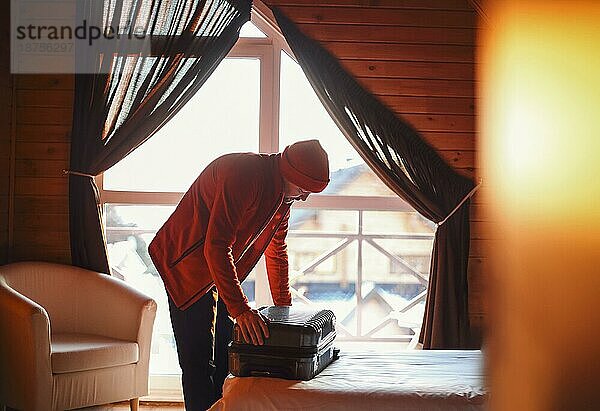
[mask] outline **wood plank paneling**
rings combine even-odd
[[[25,246],[19,245],[14,247],[12,257],[13,261],[27,261],[32,260],[52,262],[64,264],[71,264],[70,248],[59,248],[43,246]]]
[[[6,166],[8,163],[8,158],[10,157],[11,145],[10,141],[8,140],[0,140],[0,159],[4,160],[2,166]]]
[[[487,211],[486,207],[480,204],[471,203],[470,205],[470,209],[471,221],[486,221],[488,217],[487,216]]]
[[[475,117],[473,116],[452,115],[436,114],[423,114],[401,113],[400,115],[407,121],[413,125],[416,129],[422,132],[432,131],[437,132],[472,132],[475,126]]]
[[[485,273],[489,272],[489,259],[485,258],[472,258],[469,260],[468,275],[470,296],[469,307],[470,312],[474,314],[483,314],[487,312],[485,290]]]
[[[462,176],[469,179],[474,180],[477,178],[478,174],[478,169],[474,168],[467,167],[465,168],[456,168],[455,171]]]
[[[399,79],[377,78],[356,78],[360,83],[374,94],[380,96],[385,96],[389,95],[396,96],[412,96],[435,97],[462,97],[473,98],[475,91],[474,83],[469,81],[445,80],[429,79],[425,80],[419,79]]]
[[[74,90],[74,76],[66,74],[62,75],[53,74],[51,75],[38,74],[26,75],[15,75],[16,87],[18,90],[22,90],[26,89],[31,90],[36,90],[39,92],[47,92],[51,90]]]
[[[39,90],[22,89],[17,91],[17,105],[20,107],[49,107],[72,108],[73,100],[73,90],[69,89],[63,90],[55,90],[51,93],[44,92]]]
[[[10,124],[10,109],[12,105],[11,100],[11,86],[8,84],[0,84],[0,104],[2,104],[3,114],[0,118],[0,121],[3,125],[3,131],[8,131],[8,124]],[[4,132],[0,139],[5,140],[3,139],[9,140],[8,133]],[[11,78],[9,74],[4,74],[4,81],[7,81],[7,78]],[[0,67],[0,74],[2,70]]]
[[[444,160],[451,166],[457,168],[475,168],[475,151],[469,151],[443,150],[438,152]]]
[[[62,172],[68,165],[72,116],[74,75],[15,75],[16,88],[15,99],[16,107],[15,180],[13,230],[14,243],[11,253],[11,260],[40,260],[70,263],[68,224],[68,179]]]
[[[16,158],[21,159],[57,160],[68,160],[69,157],[70,143],[58,142],[19,142],[16,146]]]
[[[470,257],[484,257],[489,255],[489,248],[492,244],[492,240],[486,239],[473,239],[472,237],[470,244]]]
[[[52,125],[30,124],[21,124],[17,126],[17,141],[38,142],[70,142],[71,129],[71,125]]]
[[[454,10],[472,11],[473,8],[469,0],[298,0],[272,1],[266,0],[270,4],[281,4],[299,6],[316,6],[314,5],[326,6],[357,7],[361,8],[368,7],[372,9],[383,8],[402,8],[443,10],[447,9]]]
[[[7,193],[8,196],[10,184],[8,175],[5,176],[0,178],[0,193]]]
[[[47,196],[64,196],[68,195],[68,180],[66,176],[57,178],[45,177],[26,177],[16,176],[15,183],[15,195],[18,196],[28,195]]]
[[[436,132],[425,132],[421,134],[428,143],[439,150],[450,150],[454,149],[459,150],[475,150],[475,133],[458,133]]]
[[[12,158],[11,153],[11,130],[12,98],[12,81],[9,70],[9,58],[10,54],[9,45],[9,2],[2,2],[0,9],[0,40],[2,43],[0,46],[0,265],[8,262],[10,242],[9,237],[10,214],[9,212],[10,190],[10,174]]]
[[[384,95],[382,96],[377,96],[380,102],[381,102],[394,112],[401,113],[445,114],[475,115],[475,104],[471,98],[441,97],[406,96]]]
[[[286,5],[279,8],[296,23],[309,23],[353,25],[367,25],[372,26],[387,25],[391,22],[398,26],[417,27],[434,27],[467,28],[472,29],[476,27],[476,15],[475,11],[451,10],[440,10],[396,9],[390,8],[382,9],[346,7],[314,6],[307,7]],[[266,3],[277,3],[271,1]],[[276,2],[280,4],[285,2]]]
[[[67,232],[69,229],[68,219],[64,219],[64,212],[57,214],[32,214],[16,213],[14,216],[14,224],[15,230],[33,230],[45,233],[58,231],[59,232]]]
[[[0,54],[0,255],[0,263],[22,260],[42,260],[70,263],[68,234],[68,204],[67,200],[68,180],[61,170],[68,165],[74,82],[74,75],[8,75],[8,64],[4,64],[8,59],[10,2],[2,2],[0,17],[5,24],[0,24],[2,47],[8,51]],[[11,229],[12,243],[8,242],[8,225]],[[14,192],[9,192],[10,181],[14,181]],[[11,153],[13,143],[15,150],[14,157]],[[14,107],[16,115],[11,117]]]
[[[45,232],[34,230],[14,230],[14,248],[31,249],[38,247],[45,248],[53,248],[66,250],[70,248],[68,231],[49,231]]]
[[[67,159],[57,160],[21,159],[17,159],[15,167],[17,175],[24,177],[59,177],[64,175],[63,170],[69,168],[69,163]]]
[[[17,212],[30,215],[37,214],[66,214],[68,211],[69,204],[67,196],[20,196],[15,199],[15,208]]]
[[[8,230],[4,229],[0,230],[0,249],[2,249],[6,251],[7,253],[9,244],[8,243]],[[5,218],[8,216],[4,216]]]
[[[487,204],[491,201],[490,194],[490,189],[486,186],[486,182],[484,181],[482,185],[473,196],[472,199],[472,203],[479,204]]]
[[[72,108],[40,107],[19,107],[17,110],[17,124],[33,124],[56,125],[70,125],[72,122]]]
[[[8,196],[6,195],[0,195],[0,214],[4,215],[8,213],[8,206],[9,208],[8,200]]]
[[[5,106],[5,110],[4,108],[0,113],[0,123],[4,129],[5,135],[9,136],[10,132],[10,127],[12,112],[11,108],[9,106]]]
[[[471,63],[426,62],[414,61],[381,61],[345,59],[340,61],[345,68],[349,72],[355,77],[373,77],[396,78],[428,79],[449,80],[463,80],[472,81],[475,75],[475,66]]]
[[[473,47],[468,46],[444,45],[406,44],[376,43],[334,42],[322,42],[323,46],[342,60],[349,59],[396,61],[446,62],[461,63],[474,63],[475,56]]]
[[[312,37],[317,33],[322,41],[352,41],[359,37],[366,42],[397,43],[430,44],[467,45],[472,46],[475,42],[475,30],[472,28],[449,28],[427,27],[413,27],[411,31],[405,30],[400,30],[397,25],[379,26],[374,31],[372,26],[365,25],[313,24],[300,24],[299,27],[304,33]]]
[[[471,239],[488,240],[493,239],[491,233],[493,233],[492,227],[492,223],[488,221],[471,221]]]

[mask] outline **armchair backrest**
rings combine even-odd
[[[94,286],[96,282],[95,277],[104,275],[77,267],[66,265],[43,262],[17,262],[0,267],[0,274],[11,288],[42,306],[48,313],[52,332],[91,332],[88,327],[98,327],[99,322],[103,323],[112,320],[105,318],[92,318],[94,309],[90,313],[89,304],[106,305],[111,301],[97,301],[97,290]]]

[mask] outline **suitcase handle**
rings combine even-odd
[[[283,368],[273,367],[268,368],[270,369],[262,368],[256,368],[249,371],[249,375],[255,377],[267,377],[286,378],[290,378],[289,370]]]

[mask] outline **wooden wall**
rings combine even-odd
[[[476,127],[475,64],[477,13],[469,0],[265,0],[266,4],[277,6],[308,35],[318,41],[338,58],[349,72],[398,115],[409,121],[452,167],[464,175],[477,179],[476,158]],[[484,274],[486,234],[487,223],[483,217],[481,196],[477,194],[472,207],[472,236],[469,266],[470,300],[470,314],[477,341],[482,328],[484,311],[482,289]]]
[[[469,0],[265,0],[267,5],[277,5],[308,34],[329,49],[360,82],[399,115],[411,122],[451,165],[461,173],[476,178],[476,152],[475,44],[477,16]],[[0,86],[0,99],[16,104],[16,115],[13,123],[15,156],[9,158],[11,144],[10,133],[2,133],[0,140],[0,225],[0,260],[10,254],[10,260],[35,259],[69,262],[67,179],[61,171],[68,166],[73,86],[73,76],[14,76],[15,92],[11,97],[11,77],[3,74]],[[477,194],[472,207],[472,234],[469,276],[471,321],[477,330],[481,328],[485,311],[481,289],[484,277],[486,230],[488,224],[482,216],[483,204]],[[10,109],[2,110],[2,127],[10,130]],[[10,200],[14,203],[12,225],[7,224]],[[9,182],[14,179],[14,194],[10,196]],[[9,225],[11,229],[12,247],[8,245]],[[11,161],[15,172],[9,175]],[[3,48],[8,40],[3,37]]]
[[[14,103],[16,107],[15,142],[15,176],[13,230],[14,243],[12,249],[12,259],[16,261],[31,259],[70,263],[70,251],[68,227],[68,179],[62,170],[68,168],[72,114],[74,79],[72,75],[14,75],[15,93]]]
[[[9,31],[10,23],[9,2],[2,2],[0,6],[0,114],[0,264],[4,264],[8,261],[9,239],[9,206],[11,151],[11,93],[12,87],[10,74],[9,45]]]
[[[32,75],[10,74],[9,63],[9,2],[2,2],[0,13],[2,21],[2,59],[0,65],[0,114],[1,118],[0,147],[0,263],[24,260],[38,260],[71,263],[68,228],[68,181],[62,170],[68,168],[73,94],[73,75]]]

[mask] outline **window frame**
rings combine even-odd
[[[267,36],[263,38],[240,37],[226,58],[259,58],[260,64],[259,151],[263,153],[275,153],[283,150],[279,146],[279,130],[281,51],[285,52],[293,59],[297,61],[277,25],[270,9],[258,0],[254,0],[250,20]],[[414,212],[414,209],[399,197],[330,195],[314,193],[304,202],[296,202],[293,208],[306,209],[382,211],[401,211]],[[156,192],[109,190],[104,189],[104,175],[100,174],[95,178],[100,194],[100,202],[102,207],[107,204],[118,205],[166,205],[175,206],[181,199],[185,192]],[[181,375],[150,375],[150,395],[146,399],[173,401],[181,401]],[[267,289],[259,292],[268,294],[268,284],[264,279],[259,283],[258,277],[255,286],[258,294],[259,287]],[[103,230],[106,230],[106,221],[103,221]]]

